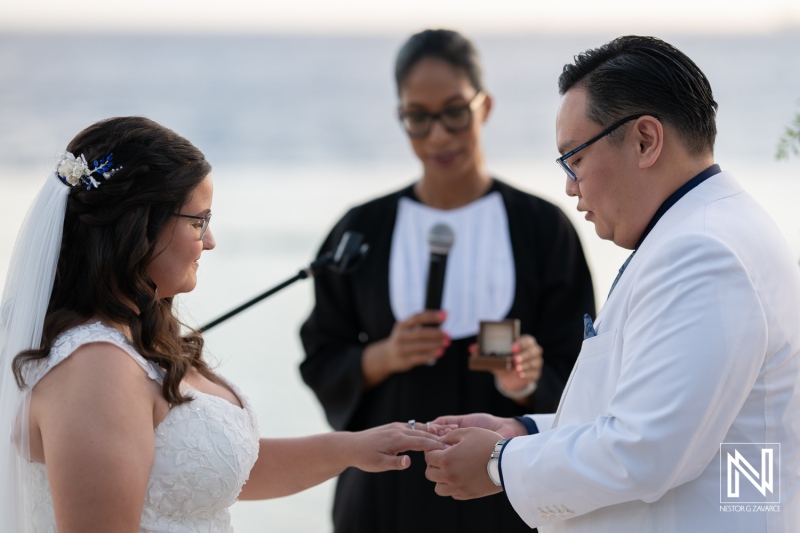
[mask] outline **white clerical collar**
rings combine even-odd
[[[455,231],[455,241],[448,256],[442,307],[449,314],[442,328],[454,339],[469,337],[477,334],[480,320],[500,320],[505,318],[513,303],[515,292],[515,266],[508,226],[508,218],[501,194],[495,191],[465,206],[450,210],[441,210],[427,206],[404,196],[399,201],[392,242],[389,269],[390,305],[396,320],[400,321],[423,310],[430,254],[427,239],[430,228],[438,223],[445,223]]]

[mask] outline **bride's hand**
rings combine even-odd
[[[407,423],[398,422],[385,425],[363,431],[351,433],[344,433],[341,442],[342,450],[349,458],[348,464],[367,472],[379,472],[391,470],[402,470],[409,467],[412,460],[406,455],[397,455],[405,451],[428,451],[445,449],[447,446],[439,442],[438,437],[424,430],[412,430]]]

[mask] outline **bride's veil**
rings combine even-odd
[[[61,244],[64,219],[69,188],[53,173],[46,180],[29,210],[16,241],[0,303],[0,530],[4,533],[28,533],[32,526],[25,500],[28,477],[25,471],[29,456],[28,435],[28,417],[29,389],[20,390],[13,375],[12,360],[20,351],[40,347],[45,316],[52,291]]]

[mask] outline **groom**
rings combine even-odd
[[[595,324],[588,323],[581,352],[555,415],[535,415],[514,421],[481,414],[442,418],[434,422],[460,426],[441,439],[451,447],[427,453],[427,475],[440,495],[465,500],[503,491],[521,518],[541,532],[793,532],[800,519],[800,273],[778,229],[765,211],[713,160],[716,106],[708,80],[691,59],[672,46],[656,38],[627,36],[580,54],[564,70],[558,82],[562,100],[556,122],[559,163],[566,174],[566,189],[601,237],[631,251]]]

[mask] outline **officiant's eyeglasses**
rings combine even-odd
[[[398,112],[399,117],[408,135],[413,138],[424,138],[430,133],[434,121],[439,120],[446,131],[453,134],[468,130],[472,124],[473,111],[485,101],[486,93],[479,91],[467,104],[448,107],[438,113],[431,113],[419,110],[404,111],[401,107]]]
[[[598,134],[568,153],[556,159],[556,161],[565,172],[571,181],[577,181],[577,176],[566,160],[585,148],[611,133],[628,122],[646,116],[651,116],[659,120],[661,119],[656,115],[649,113],[641,113],[628,116],[616,122],[602,131]]]
[[[209,226],[211,217],[211,213],[210,212],[204,216],[190,215],[176,213],[173,215],[180,217],[192,219],[195,219],[203,222],[198,222],[192,225],[200,230],[199,239],[202,240]]]

